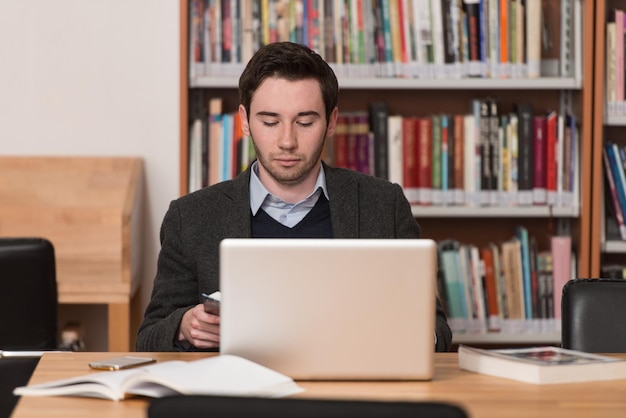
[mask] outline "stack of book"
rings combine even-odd
[[[562,289],[566,282],[576,276],[575,259],[571,245],[571,238],[566,236],[553,236],[550,250],[538,250],[535,240],[523,226],[517,226],[514,237],[503,242],[480,247],[470,244],[462,244],[455,240],[446,240],[438,242],[439,250],[440,274],[438,280],[438,293],[447,313],[450,326],[454,333],[473,332],[532,333],[545,333],[560,331],[560,309]]]
[[[306,44],[323,56],[340,76],[359,77],[404,77],[437,78],[486,77],[495,78],[535,78],[542,75],[542,62],[556,61],[546,75],[556,75],[552,69],[559,67],[561,20],[558,0],[548,2],[551,8],[542,8],[542,0],[513,0],[505,2],[478,0],[455,1],[447,0],[424,0],[394,1],[378,0],[316,1],[271,0],[235,1],[191,0],[190,39],[190,78],[205,76],[232,76],[240,73],[242,67],[260,46],[273,42],[288,41]],[[542,33],[549,47],[542,48]]]

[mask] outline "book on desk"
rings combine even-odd
[[[189,362],[180,360],[167,361],[127,370],[98,372],[34,385],[19,387],[14,390],[14,395],[27,396],[66,396],[91,397],[115,400],[122,400],[131,396],[143,396],[156,398],[178,394],[189,395],[218,395],[241,396],[280,397],[300,392],[301,388],[289,377],[238,356],[226,355],[219,355]]]
[[[524,348],[504,349],[481,349],[460,345],[458,351],[459,367],[464,370],[536,384],[574,383],[605,380],[626,379],[626,361],[612,357],[549,346]]]

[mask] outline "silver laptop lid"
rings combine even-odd
[[[296,379],[351,380],[367,379],[404,380],[424,380],[432,378],[433,366],[437,254],[435,241],[420,239],[227,239],[222,242],[220,251],[221,309],[221,352],[245,357]]]

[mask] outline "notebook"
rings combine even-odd
[[[220,245],[221,328],[221,353],[238,355],[299,380],[430,380],[433,374],[437,257],[436,242],[424,239],[225,239]]]

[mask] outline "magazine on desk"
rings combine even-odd
[[[460,345],[458,351],[459,367],[464,370],[536,384],[570,383],[622,379],[626,379],[626,361],[617,358],[548,346],[539,347],[508,349],[481,349]]]
[[[122,400],[132,395],[145,396],[154,398],[179,394],[188,395],[212,395],[280,397],[303,391],[291,378],[243,358],[231,355],[220,355],[193,361],[168,361],[126,370],[98,372],[76,377],[16,388],[13,394],[23,396],[66,396],[93,397],[114,400]]]

